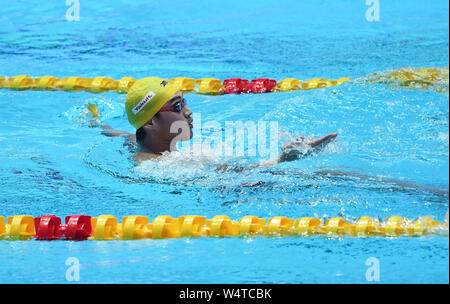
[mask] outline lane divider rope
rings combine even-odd
[[[315,235],[338,236],[354,236],[358,237],[379,236],[394,237],[403,236],[448,235],[448,219],[442,222],[437,221],[430,217],[425,216],[412,220],[397,216],[392,216],[383,221],[367,216],[363,216],[355,222],[339,217],[324,219],[305,217],[294,219],[281,216],[277,216],[267,220],[256,216],[245,216],[237,221],[232,221],[228,216],[218,215],[210,220],[203,216],[193,215],[182,216],[175,218],[166,215],[158,216],[150,223],[149,217],[136,215],[122,217],[121,224],[113,215],[101,215],[97,217],[93,217],[86,215],[76,215],[66,216],[64,225],[60,218],[54,215],[45,215],[35,218],[29,215],[8,216],[6,223],[4,217],[0,215],[0,239],[7,240],[74,240],[78,241],[87,240],[117,240],[158,239],[192,237],[227,237],[250,236],[310,236]]]
[[[350,78],[341,78],[337,80],[321,79],[311,79],[303,82],[296,79],[286,79],[278,81],[267,78],[263,78],[255,79],[250,82],[246,79],[236,78],[222,80],[211,78],[194,79],[185,77],[171,78],[170,82],[184,93],[195,92],[193,93],[216,95],[221,94],[262,93],[280,91],[286,91],[314,89],[338,85],[350,80]],[[45,76],[36,78],[32,78],[28,75],[20,75],[13,77],[0,77],[0,88],[8,88],[14,90],[48,90],[79,91],[85,91],[97,93],[110,91],[114,91],[120,93],[126,93],[136,80],[131,77],[124,77],[120,80],[104,77],[87,78],[83,77],[69,77],[60,79],[53,76]]]
[[[209,94],[214,95],[225,94],[281,92],[316,89],[339,85],[352,79],[346,77],[335,80],[315,78],[303,81],[293,78],[289,78],[277,81],[269,78],[261,78],[250,80],[239,78],[231,78],[223,81],[213,78],[196,79],[183,77],[169,79],[171,83],[184,93],[192,92],[200,94]],[[118,80],[106,77],[87,78],[83,77],[73,77],[59,78],[52,76],[46,76],[33,78],[28,75],[21,75],[13,77],[6,77],[0,76],[0,88],[6,88],[14,90],[51,90],[101,92],[113,91],[125,94],[136,80],[131,77],[124,77]],[[376,72],[368,76],[366,80],[370,82],[382,82],[392,86],[399,86],[411,88],[420,88],[425,89],[436,83],[443,84],[447,87],[439,90],[448,91],[448,67],[442,68],[401,68],[388,73]]]

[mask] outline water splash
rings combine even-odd
[[[381,82],[386,84],[392,88],[404,88],[428,90],[433,90],[439,93],[448,93],[449,89],[449,67],[427,68],[423,67],[418,69],[410,67],[411,68],[402,68],[395,70],[390,70],[375,72],[359,80],[374,82]]]

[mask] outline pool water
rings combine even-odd
[[[91,125],[85,106],[93,102],[100,109],[102,122],[116,129],[133,132],[124,112],[124,95],[109,93],[25,91],[0,90],[0,215],[92,215],[111,214],[118,218],[128,215],[173,216],[196,214],[209,218],[223,214],[237,220],[248,214],[261,217],[286,216],[292,218],[341,216],[351,220],[367,215],[382,220],[394,214],[412,219],[427,215],[443,222],[449,207],[449,95],[432,90],[394,89],[382,83],[364,82],[365,77],[371,73],[406,67],[444,67],[449,65],[448,1],[434,1],[423,6],[422,1],[380,1],[380,22],[367,22],[365,1],[312,1],[300,4],[295,1],[285,1],[281,4],[257,1],[197,2],[175,1],[160,3],[137,0],[131,2],[110,0],[108,4],[80,1],[80,22],[67,22],[65,2],[17,1],[3,8],[0,17],[0,75],[109,77],[119,79],[125,76],[141,77],[244,78],[302,79],[351,77],[355,79],[338,87],[282,93],[208,96],[190,93],[186,95],[189,108],[202,118],[194,130],[202,141],[211,136],[201,125],[213,120],[225,125],[227,121],[277,121],[281,145],[300,135],[313,138],[337,131],[339,137],[322,151],[303,159],[270,167],[217,173],[216,168],[223,163],[246,168],[263,160],[257,157],[220,157],[213,153],[196,154],[184,151],[163,156],[159,162],[147,161],[136,167],[123,139],[102,136],[100,128]],[[380,283],[449,283],[449,245],[448,234],[421,237],[375,238],[284,237],[276,238],[206,238],[127,241],[43,242],[36,241],[16,242],[0,241],[0,283],[66,283],[66,258],[75,257],[81,262],[80,283],[372,283],[366,279],[367,259],[375,256],[380,262]]]

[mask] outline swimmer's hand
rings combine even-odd
[[[279,158],[278,162],[281,162],[297,160],[308,155],[313,152],[318,152],[323,148],[330,142],[337,137],[338,133],[331,133],[320,138],[311,141],[307,141],[304,137],[299,137],[293,142],[286,144],[282,147],[282,152]]]
[[[102,123],[100,120],[100,113],[97,107],[97,105],[93,104],[88,104],[88,105],[86,108],[85,115],[86,113],[89,118],[88,122],[88,126],[92,128],[97,127],[102,125]]]
[[[104,135],[109,137],[124,136],[129,136],[130,134],[119,130],[115,130],[108,126],[103,124],[100,120],[100,112],[95,104],[88,104],[87,108],[85,108],[89,111],[87,111],[88,115],[94,118],[90,120],[90,127],[96,127],[101,126],[102,130],[103,128],[102,135]]]

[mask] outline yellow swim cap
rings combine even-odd
[[[172,85],[165,79],[153,77],[148,77],[136,81],[129,89],[126,97],[125,106],[126,111],[129,122],[137,129],[141,127],[152,118],[173,95],[178,91],[176,87]]]

